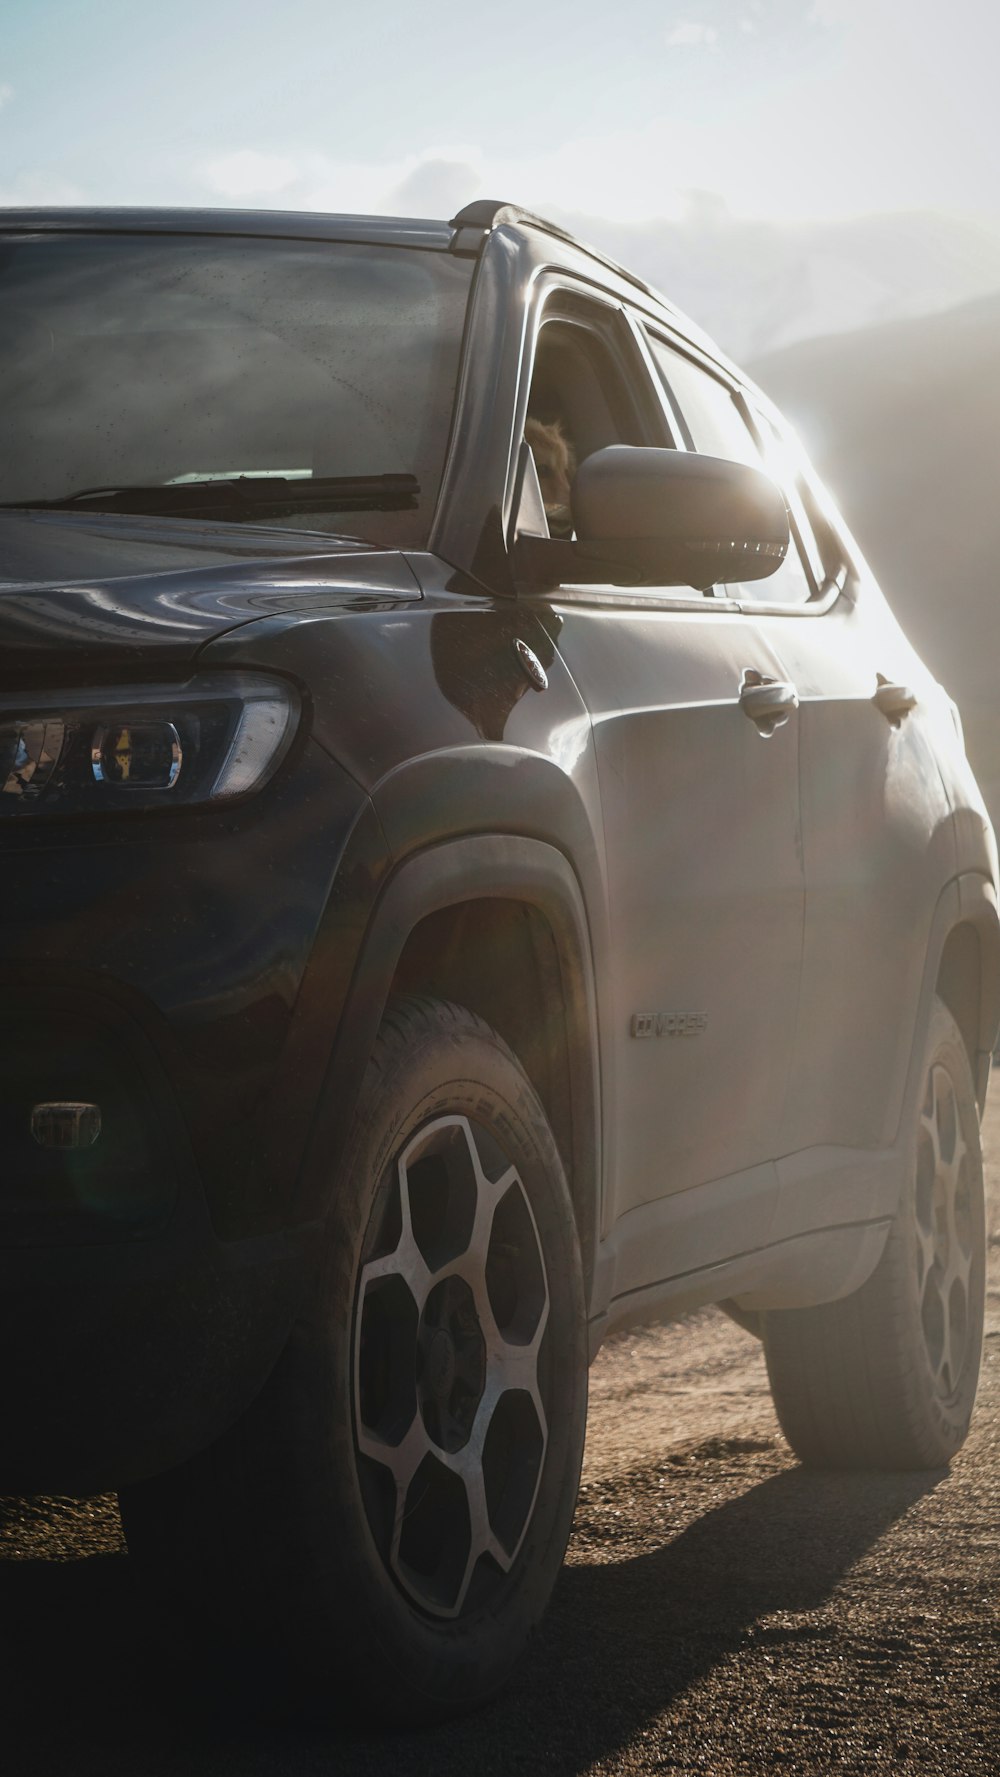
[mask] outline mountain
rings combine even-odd
[[[589,215],[553,213],[553,218],[643,277],[696,319],[739,362],[764,355],[795,341],[944,310],[1000,289],[1000,223],[935,212],[910,212],[817,223],[753,222],[734,217],[713,194],[693,194],[681,219],[629,224]]]
[[[752,374],[796,424],[820,472],[830,486],[911,640],[957,701],[963,717],[969,753],[997,825],[1000,829],[1000,700],[997,677],[1000,660],[1000,295],[947,312],[794,345],[751,364]]]

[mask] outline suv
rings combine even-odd
[[[979,1126],[1000,1005],[996,848],[951,702],[912,650],[795,439],[764,395],[647,285],[540,219],[488,201],[446,223],[229,211],[6,211],[1,219],[0,764],[5,1029],[0,1236],[2,1490],[118,1493],[135,1567],[185,1614],[322,1700],[334,1685],[409,1720],[443,1715],[491,1695],[523,1648],[551,1593],[569,1533],[583,1448],[588,1357],[626,1323],[718,1302],[762,1337],[781,1426],[807,1464],[915,1468],[947,1462],[966,1436],[976,1387],[984,1305],[984,1211]]]

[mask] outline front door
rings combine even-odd
[[[559,620],[558,646],[592,717],[603,813],[611,929],[609,977],[600,983],[609,1136],[605,1228],[632,1214],[642,1240],[642,1207],[713,1181],[745,1175],[708,1243],[692,1237],[686,1252],[693,1266],[766,1243],[776,1186],[773,1172],[791,1065],[802,948],[803,882],[799,825],[798,734],[795,714],[770,734],[753,719],[753,699],[740,694],[763,679],[784,680],[782,663],[755,623],[726,598],[667,588],[624,594],[619,588],[566,587],[549,600]],[[616,308],[555,289],[546,300],[535,348],[527,417],[563,435],[578,460],[612,442],[690,447],[691,439],[672,418],[640,340]],[[679,1253],[649,1255],[650,1278],[684,1266]]]
[[[563,622],[558,645],[592,715],[604,821],[611,928],[610,1000],[614,1079],[615,1214],[770,1161],[778,1154],[792,1056],[803,934],[803,891],[798,798],[798,731],[795,716],[768,735],[741,708],[740,689],[750,676],[784,679],[782,664],[749,618],[713,602],[703,612],[651,595],[646,606],[617,603],[610,591],[602,602],[567,593],[555,607]],[[750,1225],[746,1243],[763,1244],[768,1229]]]

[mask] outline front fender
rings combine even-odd
[[[601,1194],[601,1104],[597,1005],[591,941],[583,892],[571,866],[557,848],[533,838],[504,833],[469,835],[430,846],[408,857],[393,871],[377,899],[360,946],[334,1044],[300,1183],[295,1219],[310,1220],[322,1216],[350,1129],[361,1082],[406,939],[422,919],[445,908],[478,898],[523,901],[538,910],[548,924],[555,944],[565,996],[573,1126],[572,1164],[578,1201],[588,1204],[596,1228]]]

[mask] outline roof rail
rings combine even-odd
[[[566,240],[573,238],[556,226],[505,200],[478,199],[462,208],[449,222],[448,226],[455,230],[450,251],[462,256],[477,257],[485,238],[492,229],[505,223],[518,224],[530,224]]]
[[[478,199],[466,206],[451,219],[448,225],[457,231],[452,243],[452,251],[461,252],[478,251],[484,236],[494,228],[505,223],[529,225],[578,247],[595,257],[602,257],[597,251],[584,245],[569,232],[556,224],[506,200]],[[465,233],[475,236],[475,247],[470,240],[458,240]]]
[[[494,228],[506,223],[533,227],[574,247],[658,301],[666,301],[661,293],[642,279],[599,250],[581,241],[569,231],[550,221],[507,201],[486,198],[476,200],[464,207],[449,221],[448,226],[455,230],[449,250],[463,256],[477,256],[488,233]]]
[[[458,230],[466,227],[485,230],[492,228],[500,221],[518,219],[523,213],[519,207],[505,200],[487,199],[478,199],[463,207],[449,222],[449,226]]]

